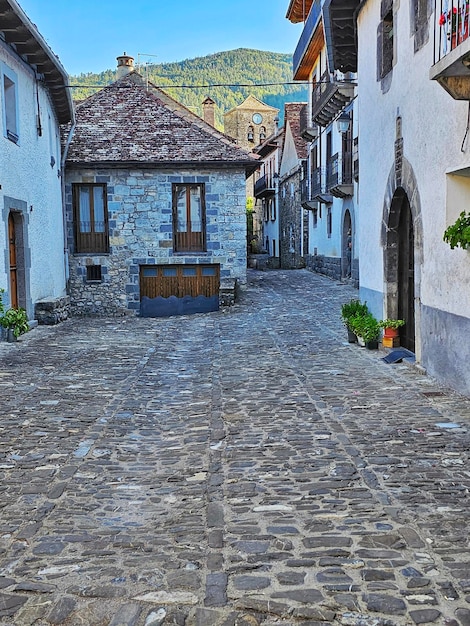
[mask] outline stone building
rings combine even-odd
[[[305,177],[305,162],[307,158],[307,141],[300,135],[300,122],[301,112],[307,107],[307,103],[286,103],[285,108],[284,139],[279,171],[279,193],[280,243],[280,267],[287,269],[297,269],[305,266],[305,256],[308,252],[309,234],[308,230],[309,212],[301,206],[301,194],[302,184]]]
[[[224,132],[234,139],[238,145],[246,150],[251,151],[264,142],[278,130],[279,116],[279,110],[264,103],[250,94],[241,104],[224,114]],[[260,206],[255,204],[254,195],[255,176],[250,176],[246,182],[246,188],[247,206],[253,206],[253,234],[260,242],[264,241],[263,236],[263,215],[260,211]]]
[[[276,131],[279,120],[278,116],[279,110],[264,103],[251,95],[246,98],[244,102],[224,114],[224,129],[226,134],[235,139],[238,146],[250,151]]]
[[[73,117],[73,106],[66,72],[57,57],[15,0],[0,0],[0,227],[0,247],[3,252],[0,270],[0,288],[4,289],[3,300],[6,307],[21,307],[25,309],[30,320],[35,318],[42,322],[54,323],[67,317],[66,277],[66,256],[64,252],[64,234],[62,209],[60,125],[70,122]],[[44,307],[50,309],[47,315],[42,314]]]
[[[245,179],[257,166],[257,161],[225,136],[154,86],[146,83],[124,55],[119,61],[123,76],[78,105],[76,112],[76,126],[68,152],[66,166],[66,211],[70,265],[70,290],[72,310],[75,314],[116,315],[134,313],[151,316],[218,309],[220,290],[246,282],[246,215]]]

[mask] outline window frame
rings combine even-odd
[[[184,253],[188,254],[199,253],[203,253],[207,251],[206,219],[206,198],[205,183],[172,183],[172,212],[173,234],[173,248],[175,253]],[[199,190],[200,207],[201,213],[200,217],[201,231],[193,231],[191,227],[191,190],[195,188]],[[178,225],[178,190],[185,187],[186,230],[179,230]]]
[[[396,22],[394,10],[393,0],[382,0],[381,7],[381,18],[378,30],[378,48],[377,52],[378,56],[378,80],[382,80],[392,71],[395,64],[395,34]]]
[[[75,248],[75,253],[82,254],[104,254],[109,253],[109,225],[107,201],[107,183],[73,183],[72,187],[73,205],[74,238]],[[103,225],[104,229],[102,232],[96,230],[95,212],[95,194],[89,192],[90,230],[84,231],[80,230],[80,190],[86,188],[92,189],[99,188],[103,189]]]
[[[18,78],[17,74],[13,70],[3,63],[0,66],[1,81],[2,119],[3,123],[4,137],[18,145],[20,136],[19,113]],[[6,81],[9,81],[10,85],[6,86]]]

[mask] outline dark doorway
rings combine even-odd
[[[353,244],[351,213],[347,209],[344,215],[342,234],[342,278],[351,278],[352,272],[352,262]]]
[[[414,266],[414,235],[412,214],[407,195],[404,194],[401,201],[398,224],[398,265],[397,269],[398,295],[398,318],[405,320],[406,324],[400,330],[400,341],[402,346],[414,352],[415,348],[415,289]]]
[[[18,308],[19,304],[18,291],[17,258],[16,235],[15,222],[13,213],[9,213],[8,220],[9,257],[10,285],[10,306],[13,308]]]

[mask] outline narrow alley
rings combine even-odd
[[[56,327],[42,326],[21,337],[17,344],[0,343],[1,424],[0,429],[0,624],[12,626],[257,626],[317,626],[329,624],[352,626],[470,625],[469,465],[470,435],[470,400],[444,388],[409,364],[385,364],[383,351],[372,351],[347,343],[339,305],[358,294],[351,287],[303,270],[250,272],[248,286],[237,305],[221,312],[163,319],[119,318],[70,320]]]

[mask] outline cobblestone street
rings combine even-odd
[[[442,387],[407,363],[388,365],[381,360],[385,353],[348,344],[340,316],[340,304],[358,295],[352,288],[302,270],[250,272],[248,287],[234,308],[210,314],[162,319],[73,319],[55,327],[38,327],[14,344],[0,343],[1,420],[0,425],[0,624],[15,626],[257,626],[326,626],[399,626],[419,624],[470,626],[469,455],[470,401]]]

